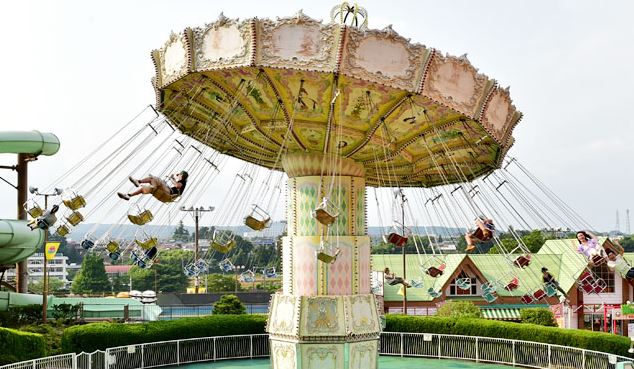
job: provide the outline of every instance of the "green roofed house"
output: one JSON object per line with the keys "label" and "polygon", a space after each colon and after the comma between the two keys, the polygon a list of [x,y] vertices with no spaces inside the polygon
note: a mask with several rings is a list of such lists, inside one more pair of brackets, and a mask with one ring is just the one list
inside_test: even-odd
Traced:
{"label": "green roofed house", "polygon": [[[552,310],[560,326],[565,327],[611,332],[627,336],[629,318],[634,319],[634,314],[621,313],[621,305],[626,306],[626,301],[634,301],[634,296],[631,285],[617,273],[611,271],[605,263],[591,268],[594,274],[606,282],[603,291],[587,289],[587,262],[583,255],[577,253],[575,239],[547,240],[538,253],[532,255],[530,266],[523,269],[512,266],[513,261],[500,254],[406,255],[406,278],[412,285],[407,291],[407,303],[408,315],[435,315],[437,308],[447,300],[468,300],[481,307],[485,319],[519,321],[521,309],[531,307],[546,307]],[[383,281],[383,270],[387,267],[397,276],[403,276],[403,255],[387,254],[374,254],[372,258],[376,293],[382,296],[382,305],[385,313],[403,313],[403,293],[401,284],[391,286]],[[562,293],[544,284],[541,270],[545,266],[567,294],[563,303]],[[442,275],[434,278],[424,272],[431,266],[444,269]],[[608,239],[602,238],[603,247],[617,247]],[[634,254],[624,254],[624,258],[634,266]],[[488,291],[495,290],[493,295]]]}

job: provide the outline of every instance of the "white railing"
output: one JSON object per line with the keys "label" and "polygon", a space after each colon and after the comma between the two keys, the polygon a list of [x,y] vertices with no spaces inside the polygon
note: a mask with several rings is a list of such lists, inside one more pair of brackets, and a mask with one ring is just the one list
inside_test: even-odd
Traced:
{"label": "white railing", "polygon": [[[615,369],[617,362],[632,362],[634,359],[600,352],[549,344],[496,338],[433,334],[385,332],[380,337],[380,353],[384,355],[468,360],[480,362],[512,365],[522,367],[546,369],[551,368],[587,369]],[[269,357],[269,343],[267,334],[256,334],[199,338],[139,344],[109,348],[104,351],[96,351],[92,353],[66,354],[1,366],[0,369],[140,369],[167,366],[176,366],[188,363],[233,359]]]}

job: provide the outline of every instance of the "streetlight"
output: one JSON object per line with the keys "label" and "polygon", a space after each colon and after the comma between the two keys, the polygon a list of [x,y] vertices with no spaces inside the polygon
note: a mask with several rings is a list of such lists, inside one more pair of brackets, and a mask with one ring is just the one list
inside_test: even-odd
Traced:
{"label": "streetlight", "polygon": [[[47,323],[47,303],[48,287],[47,270],[46,245],[48,238],[48,229],[46,229],[44,233],[44,241],[43,264],[43,300],[42,304],[43,308],[42,315],[43,323]],[[34,195],[39,196],[44,196],[44,209],[46,210],[48,207],[48,196],[58,196],[62,194],[63,190],[58,188],[54,188],[53,192],[49,193],[40,193],[37,187],[29,187],[29,192]]]}
{"label": "streetlight", "polygon": [[[194,208],[193,206],[189,208],[182,206],[179,210],[191,213],[194,219],[195,223],[195,251],[194,260],[198,262],[199,244],[199,219],[204,212],[212,212],[215,208],[211,206],[207,208],[202,207]],[[199,294],[199,276],[198,273],[195,277],[195,294]]]}

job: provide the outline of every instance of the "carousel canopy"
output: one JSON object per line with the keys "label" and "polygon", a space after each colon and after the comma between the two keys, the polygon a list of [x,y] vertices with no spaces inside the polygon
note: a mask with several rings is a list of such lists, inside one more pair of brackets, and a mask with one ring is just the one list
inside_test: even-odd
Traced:
{"label": "carousel canopy", "polygon": [[495,81],[477,71],[465,57],[454,57],[401,37],[390,27],[380,30],[368,30],[341,22],[323,23],[300,13],[290,18],[233,20],[221,15],[217,22],[172,35],[163,47],[151,53],[157,70],[153,83],[156,90],[158,109],[182,132],[223,153],[276,170],[282,170],[280,155],[288,153],[323,153],[350,158],[364,166],[367,184],[371,186],[431,186],[470,180],[498,168],[505,154],[513,143],[512,130],[522,116],[512,103],[508,88],[500,88]]}

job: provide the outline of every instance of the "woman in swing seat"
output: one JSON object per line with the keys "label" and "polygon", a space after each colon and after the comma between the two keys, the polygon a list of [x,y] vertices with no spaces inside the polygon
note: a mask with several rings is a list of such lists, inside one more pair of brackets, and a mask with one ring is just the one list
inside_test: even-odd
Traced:
{"label": "woman in swing seat", "polygon": [[599,264],[603,261],[605,261],[605,251],[601,245],[599,245],[597,237],[592,233],[586,230],[577,232],[576,237],[579,244],[577,248],[577,252],[585,256],[588,260],[594,264]]}
{"label": "woman in swing seat", "polygon": [[397,284],[401,284],[406,287],[410,287],[410,284],[405,280],[401,277],[397,277],[394,273],[390,271],[390,269],[386,267],[384,270],[384,278],[387,283],[392,286]]}
{"label": "woman in swing seat", "polygon": [[[170,175],[169,179],[173,180],[174,186],[170,187],[165,181],[155,176],[149,176],[139,180],[129,177],[129,179],[137,188],[136,190],[130,193],[116,193],[120,198],[126,200],[130,200],[131,197],[143,194],[151,194],[160,201],[165,202],[170,202],[175,198],[183,194],[185,188],[187,183],[188,175],[187,171],[182,171],[179,173]],[[147,186],[142,184],[150,184]]]}
{"label": "woman in swing seat", "polygon": [[489,240],[493,238],[495,227],[492,219],[487,218],[481,215],[476,218],[475,223],[477,227],[475,231],[469,232],[465,235],[465,239],[467,243],[466,252],[474,251],[476,242],[484,242]]}

